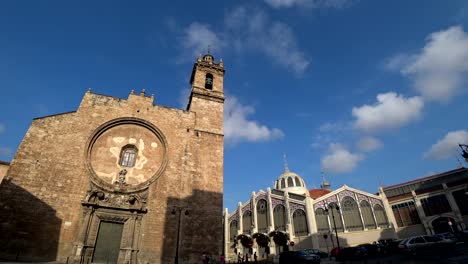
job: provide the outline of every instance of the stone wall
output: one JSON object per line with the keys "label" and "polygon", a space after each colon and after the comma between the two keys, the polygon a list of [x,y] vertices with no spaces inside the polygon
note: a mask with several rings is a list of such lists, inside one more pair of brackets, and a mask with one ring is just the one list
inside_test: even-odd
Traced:
{"label": "stone wall", "polygon": [[[218,101],[213,110],[216,117],[203,131],[197,129],[197,122],[209,123],[210,116],[203,116],[193,111],[186,111],[153,105],[153,96],[149,97],[144,94],[130,94],[127,100],[97,94],[87,91],[77,111],[35,119],[26,134],[11,164],[6,180],[0,187],[0,221],[2,228],[11,230],[9,237],[0,239],[0,250],[5,255],[15,255],[13,239],[22,238],[17,244],[21,249],[20,259],[64,261],[68,258],[79,260],[80,252],[77,247],[87,230],[84,221],[83,202],[90,188],[92,174],[88,168],[89,160],[105,174],[117,173],[116,160],[111,150],[113,142],[101,142],[102,152],[89,158],[87,150],[91,137],[99,126],[118,118],[143,120],[158,128],[167,142],[167,164],[161,174],[148,186],[147,211],[141,218],[141,232],[132,244],[132,263],[163,263],[174,261],[178,223],[178,214],[172,215],[173,206],[188,208],[189,216],[181,215],[180,244],[180,263],[197,263],[204,251],[214,254],[221,254],[222,230],[223,149],[222,120],[217,117],[222,116],[223,103]],[[151,144],[157,142],[143,131],[131,136],[132,128],[121,128],[109,134],[109,139],[120,137],[127,141],[140,135],[147,144],[145,149],[151,150]],[[157,151],[151,155],[146,155],[148,170],[142,173],[142,181],[148,180],[159,163],[161,153]],[[212,101],[198,100],[196,107],[203,109],[214,106]],[[16,210],[19,206],[28,210]]]}
{"label": "stone wall", "polygon": [[7,173],[10,163],[2,161],[0,161],[0,183],[1,183],[4,177]]}

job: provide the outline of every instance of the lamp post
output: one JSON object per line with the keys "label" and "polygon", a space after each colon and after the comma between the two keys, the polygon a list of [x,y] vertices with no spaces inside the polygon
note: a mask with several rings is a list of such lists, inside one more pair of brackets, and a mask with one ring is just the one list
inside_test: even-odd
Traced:
{"label": "lamp post", "polygon": [[171,213],[174,215],[178,212],[179,214],[178,221],[177,238],[176,247],[175,264],[178,264],[179,250],[180,231],[181,219],[182,211],[185,210],[185,213],[184,213],[186,216],[189,215],[188,207],[184,207],[174,206]]}
{"label": "lamp post", "polygon": [[327,204],[326,206],[325,213],[326,211],[328,215],[329,210],[330,208],[332,215],[333,223],[336,236],[336,240],[338,249],[338,251],[340,250],[340,246],[339,242],[337,229],[334,214],[333,209],[339,210],[339,206],[336,204],[335,203],[333,207],[331,204]]}

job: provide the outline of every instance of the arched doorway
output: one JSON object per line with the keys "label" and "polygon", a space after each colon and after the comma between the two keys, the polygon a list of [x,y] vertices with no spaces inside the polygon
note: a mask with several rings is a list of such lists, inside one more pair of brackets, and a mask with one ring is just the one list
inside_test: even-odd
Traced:
{"label": "arched doorway", "polygon": [[274,231],[270,232],[269,236],[272,237],[274,242],[276,246],[276,253],[278,254],[285,251],[288,251],[288,243],[289,237],[287,233],[280,231]]}
{"label": "arched doorway", "polygon": [[439,233],[452,232],[457,231],[457,227],[453,218],[449,217],[439,217],[432,221],[432,225],[434,232],[434,233],[438,234]]}
{"label": "arched doorway", "polygon": [[270,244],[270,239],[268,235],[263,233],[255,233],[252,237],[256,242],[259,248],[258,247],[258,252],[257,254],[259,258],[267,258],[270,253],[269,242]]}

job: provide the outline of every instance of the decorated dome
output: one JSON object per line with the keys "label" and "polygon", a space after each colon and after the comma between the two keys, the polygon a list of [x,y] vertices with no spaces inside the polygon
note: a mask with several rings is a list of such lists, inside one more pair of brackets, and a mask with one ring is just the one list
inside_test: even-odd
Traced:
{"label": "decorated dome", "polygon": [[278,189],[283,191],[287,191],[291,193],[294,193],[304,195],[308,192],[308,190],[302,177],[297,174],[288,170],[290,169],[286,166],[285,167],[285,171],[279,177],[276,181],[275,184],[275,189]]}

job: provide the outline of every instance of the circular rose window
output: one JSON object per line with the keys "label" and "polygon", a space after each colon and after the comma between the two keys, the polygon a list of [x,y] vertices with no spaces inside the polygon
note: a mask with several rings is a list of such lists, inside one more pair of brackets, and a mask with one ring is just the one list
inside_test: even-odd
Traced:
{"label": "circular rose window", "polygon": [[165,167],[167,162],[166,151],[166,142],[161,132],[155,126],[148,122],[137,118],[119,118],[106,123],[99,127],[93,134],[88,144],[86,164],[91,173],[91,177],[94,183],[108,190],[128,192],[135,191],[145,188],[160,176]]}

